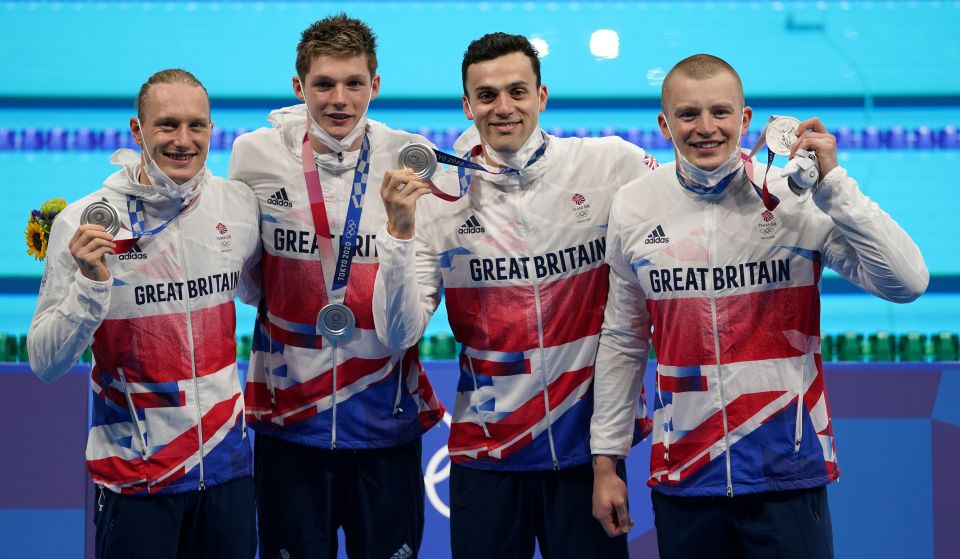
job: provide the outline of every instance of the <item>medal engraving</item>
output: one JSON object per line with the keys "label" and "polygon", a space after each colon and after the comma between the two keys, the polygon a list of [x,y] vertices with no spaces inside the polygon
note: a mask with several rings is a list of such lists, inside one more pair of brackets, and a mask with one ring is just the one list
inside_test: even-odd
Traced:
{"label": "medal engraving", "polygon": [[408,169],[414,172],[420,180],[427,180],[433,175],[437,168],[437,161],[435,153],[427,145],[416,143],[405,146],[400,152],[398,158],[398,167]]}
{"label": "medal engraving", "polygon": [[786,116],[781,116],[773,120],[767,127],[765,137],[766,144],[773,153],[783,156],[789,156],[792,147],[799,139],[796,134],[800,124],[799,120],[795,118]]}
{"label": "medal engraving", "polygon": [[117,209],[106,201],[95,201],[85,208],[81,215],[81,224],[93,224],[102,226],[110,235],[115,235],[119,232],[120,226],[120,222],[119,213]]}
{"label": "medal engraving", "polygon": [[345,305],[337,303],[332,303],[324,306],[318,315],[317,322],[317,331],[327,339],[331,341],[348,338],[352,335],[355,325],[355,318],[352,311]]}

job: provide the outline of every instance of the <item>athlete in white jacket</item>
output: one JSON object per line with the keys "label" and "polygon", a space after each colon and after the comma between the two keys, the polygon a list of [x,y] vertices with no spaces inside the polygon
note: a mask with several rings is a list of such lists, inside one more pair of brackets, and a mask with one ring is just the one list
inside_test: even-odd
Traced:
{"label": "athlete in white jacket", "polygon": [[[650,476],[661,557],[831,557],[834,551],[824,486],[839,477],[820,356],[819,285],[822,268],[827,265],[864,290],[894,302],[910,302],[925,290],[929,276],[917,246],[893,220],[865,195],[837,162],[835,140],[817,118],[799,124],[797,148],[817,153],[822,180],[811,192],[792,192],[779,168],[755,165],[738,147],[752,117],[736,72],[719,58],[700,54],[679,63],[664,80],[661,131],[674,142],[677,160],[624,187],[615,198],[610,218],[607,259],[611,268],[609,298],[598,353],[591,446],[600,463],[629,453],[632,428],[631,402],[640,392],[651,336],[658,361]],[[611,520],[625,513],[625,489],[610,471],[599,469],[594,512],[613,536],[620,532]]]}
{"label": "athlete in white jacket", "polygon": [[[594,357],[605,302],[608,270],[604,263],[607,217],[614,191],[629,180],[649,172],[657,163],[641,149],[618,138],[559,138],[543,133],[537,120],[547,101],[536,52],[524,37],[496,33],[472,42],[464,57],[464,110],[476,126],[457,140],[456,150],[492,170],[516,169],[498,174],[471,173],[467,195],[452,203],[425,194],[431,189],[407,172],[390,173],[381,190],[388,212],[387,229],[378,235],[381,257],[374,295],[374,316],[378,333],[391,347],[404,347],[417,341],[439,302],[441,287],[454,336],[461,345],[460,374],[449,444],[452,465],[450,490],[453,555],[456,559],[494,556],[529,557],[538,539],[542,551],[552,557],[627,557],[626,538],[611,542],[588,513],[592,480],[588,439]],[[635,399],[631,422],[639,416]]]}
{"label": "athlete in white jacket", "polygon": [[[237,138],[230,161],[230,177],[248,183],[260,204],[263,254],[263,295],[256,323],[246,389],[248,423],[257,431],[255,454],[261,552],[262,557],[336,557],[338,528],[343,527],[349,557],[406,557],[419,551],[424,515],[424,490],[421,467],[421,434],[442,419],[444,410],[434,395],[418,357],[417,339],[401,347],[386,347],[375,334],[371,306],[374,279],[378,263],[378,231],[386,220],[382,202],[375,190],[405,144],[427,140],[367,119],[367,106],[379,91],[374,36],[364,23],[341,14],[316,22],[305,31],[299,44],[294,91],[306,103],[271,112],[272,128],[263,128]],[[337,303],[345,305],[355,320],[352,335],[341,338],[324,337],[317,325],[322,309]],[[348,271],[338,285],[337,271]]]}
{"label": "athlete in white jacket", "polygon": [[[244,404],[237,375],[234,295],[241,286],[256,285],[247,278],[259,259],[257,203],[245,186],[209,175],[205,165],[212,125],[206,92],[196,78],[181,70],[166,70],[153,75],[141,90],[137,118],[131,119],[131,128],[143,158],[130,150],[119,150],[110,161],[123,167],[105,181],[104,187],[69,205],[58,215],[52,229],[37,308],[28,336],[31,369],[47,382],[64,374],[92,342],[94,361],[91,378],[93,416],[87,442],[87,464],[94,482],[101,488],[96,515],[97,558],[195,556],[232,558],[253,556],[256,550],[251,455],[243,418]],[[88,206],[105,202],[116,208],[123,230],[114,237],[98,225],[81,223],[81,216]]]}

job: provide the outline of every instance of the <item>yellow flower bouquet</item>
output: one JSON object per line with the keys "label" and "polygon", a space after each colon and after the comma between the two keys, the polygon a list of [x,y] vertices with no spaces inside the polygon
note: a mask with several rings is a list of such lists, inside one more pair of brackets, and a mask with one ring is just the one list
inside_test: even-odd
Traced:
{"label": "yellow flower bouquet", "polygon": [[27,246],[27,253],[40,262],[46,258],[47,245],[51,228],[55,218],[67,205],[66,200],[59,198],[54,198],[47,201],[37,210],[32,210],[25,231],[25,238]]}

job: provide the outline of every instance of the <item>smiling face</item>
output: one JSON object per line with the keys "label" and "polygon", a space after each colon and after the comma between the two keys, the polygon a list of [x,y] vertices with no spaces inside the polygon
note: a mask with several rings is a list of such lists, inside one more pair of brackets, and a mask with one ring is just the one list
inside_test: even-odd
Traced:
{"label": "smiling face", "polygon": [[131,118],[130,127],[135,141],[169,178],[178,184],[182,184],[196,175],[203,167],[208,154],[210,138],[213,124],[210,118],[210,105],[204,88],[184,83],[159,83],[151,86],[145,96],[140,119]]}
{"label": "smiling face", "polygon": [[[379,92],[380,82],[380,75],[371,75],[366,54],[350,56],[319,56],[314,58],[303,81],[302,88],[298,78],[293,78],[293,87],[298,98],[305,101],[310,115],[317,124],[331,136],[339,140],[351,132],[366,112],[370,101],[376,98]],[[322,149],[318,144],[314,149]],[[322,151],[330,151],[324,147]]]}
{"label": "smiling face", "polygon": [[712,171],[725,162],[739,146],[739,139],[747,131],[752,115],[752,108],[744,107],[742,90],[736,77],[724,70],[704,79],[696,79],[682,74],[670,75],[663,89],[663,111],[657,119],[664,137],[673,141],[676,151],[692,164],[705,171]]}
{"label": "smiling face", "polygon": [[539,126],[539,113],[545,109],[547,100],[547,90],[544,85],[537,86],[537,78],[530,60],[523,52],[513,52],[496,58],[471,64],[466,68],[465,93],[462,99],[464,111],[468,119],[473,120],[483,141],[496,151],[516,153]]}

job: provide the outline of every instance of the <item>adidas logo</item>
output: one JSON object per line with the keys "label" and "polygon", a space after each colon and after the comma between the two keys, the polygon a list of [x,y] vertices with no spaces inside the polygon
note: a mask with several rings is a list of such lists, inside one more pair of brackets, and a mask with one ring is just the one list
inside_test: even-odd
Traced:
{"label": "adidas logo", "polygon": [[647,237],[644,242],[644,244],[654,244],[669,243],[669,238],[665,234],[663,230],[662,226],[658,225]]}
{"label": "adidas logo", "polygon": [[148,254],[141,249],[138,243],[133,245],[132,249],[125,253],[118,256],[118,260],[124,261],[127,260],[139,260],[148,258]]}
{"label": "adidas logo", "polygon": [[293,204],[290,202],[287,194],[285,188],[281,188],[281,189],[277,191],[267,199],[267,204],[281,207],[292,208]]}
{"label": "adidas logo", "polygon": [[407,544],[403,544],[401,548],[391,556],[391,559],[408,559],[413,557],[413,550]]}
{"label": "adidas logo", "polygon": [[458,234],[472,234],[485,233],[485,229],[480,223],[474,215],[465,222],[458,230]]}

